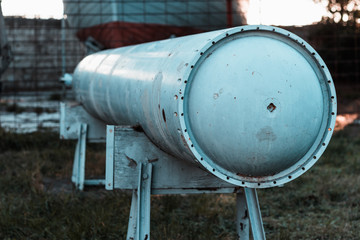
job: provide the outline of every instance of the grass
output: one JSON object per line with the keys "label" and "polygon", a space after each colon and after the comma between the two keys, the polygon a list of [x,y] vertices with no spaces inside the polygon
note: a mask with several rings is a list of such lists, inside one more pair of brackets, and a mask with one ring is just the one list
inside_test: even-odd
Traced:
{"label": "grass", "polygon": [[[106,191],[101,188],[88,188],[83,192],[78,192],[71,187],[70,180],[75,141],[60,141],[57,134],[48,132],[18,135],[0,130],[0,239],[125,239],[131,198],[130,193],[121,191]],[[360,127],[350,126],[335,134],[324,155],[315,166],[302,176],[280,188],[260,189],[258,192],[267,239],[360,239]],[[235,196],[231,194],[211,194],[209,195],[153,196],[151,204],[151,239],[236,239],[235,226]],[[90,144],[87,149],[87,172],[89,178],[104,174],[104,145]]]}

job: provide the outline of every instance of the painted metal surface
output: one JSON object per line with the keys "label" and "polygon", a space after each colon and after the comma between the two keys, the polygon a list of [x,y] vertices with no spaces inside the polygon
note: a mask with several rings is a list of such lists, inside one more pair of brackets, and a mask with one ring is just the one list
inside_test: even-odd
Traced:
{"label": "painted metal surface", "polygon": [[254,239],[259,240],[264,240],[266,239],[261,214],[258,198],[256,189],[252,188],[244,188],[245,197],[251,225],[251,229],[252,233]]}
{"label": "painted metal surface", "polygon": [[319,159],[329,142],[334,128],[336,115],[336,93],[331,76],[324,62],[312,47],[299,37],[283,29],[267,26],[245,26],[240,27],[100,52],[86,57],[78,66],[74,74],[73,86],[78,100],[89,113],[109,124],[140,125],[150,140],[163,150],[177,158],[195,162],[224,181],[244,187],[259,188],[278,186],[291,181],[305,172]]}
{"label": "painted metal surface", "polygon": [[247,207],[246,198],[244,192],[240,192],[236,194],[236,209],[237,207],[236,227],[238,238],[238,240],[245,240],[249,239],[250,227],[249,216],[249,212]]}
{"label": "painted metal surface", "polygon": [[151,162],[146,164],[140,164],[139,169],[138,187],[137,194],[137,222],[136,235],[136,239],[142,240],[142,239],[146,240],[150,240],[150,212],[151,194],[152,172],[152,166]]}
{"label": "painted metal surface", "polygon": [[73,164],[72,175],[72,182],[74,183],[75,187],[81,191],[84,190],[84,185],[91,186],[96,186],[105,185],[105,179],[85,179],[85,172],[86,150],[86,146],[88,130],[89,126],[85,123],[77,123],[78,127],[78,139],[75,151]]}
{"label": "painted metal surface", "polygon": [[72,173],[72,181],[77,189],[83,190],[85,185],[90,186],[94,186],[105,185],[105,179],[85,179],[86,146],[86,142],[105,142],[105,129],[106,127],[104,123],[88,114],[78,103],[70,102],[62,103],[60,105],[60,139],[77,139],[77,143],[75,151]]}
{"label": "painted metal surface", "polygon": [[86,150],[86,146],[87,124],[82,123],[78,125],[78,140],[75,151],[73,164],[72,175],[72,181],[75,185],[76,188],[82,191],[84,189],[85,175],[85,164]]}

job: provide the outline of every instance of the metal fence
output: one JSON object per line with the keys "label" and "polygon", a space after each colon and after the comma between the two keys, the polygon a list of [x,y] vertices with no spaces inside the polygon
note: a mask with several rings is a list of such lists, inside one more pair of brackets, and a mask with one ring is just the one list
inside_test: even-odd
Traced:
{"label": "metal fence", "polygon": [[[248,0],[134,0],[63,0],[65,16],[63,20],[49,19],[28,19],[17,17],[6,17],[5,22],[8,40],[13,54],[13,59],[9,67],[2,75],[0,81],[0,126],[5,129],[21,132],[34,131],[44,129],[57,129],[59,120],[58,105],[63,95],[64,88],[58,80],[65,73],[72,73],[77,63],[86,55],[100,50],[175,37],[245,24]],[[335,83],[345,82],[354,83],[359,83],[359,60],[360,50],[359,29],[351,29],[340,27],[322,27],[317,25],[299,28],[287,27],[313,45],[324,59],[332,73]]]}

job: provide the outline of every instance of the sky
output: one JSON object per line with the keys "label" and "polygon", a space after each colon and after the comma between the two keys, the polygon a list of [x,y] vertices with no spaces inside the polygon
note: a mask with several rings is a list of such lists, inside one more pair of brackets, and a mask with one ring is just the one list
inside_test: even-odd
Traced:
{"label": "sky", "polygon": [[[326,14],[326,9],[324,4],[316,4],[311,0],[250,0],[248,12],[248,24],[282,25],[303,25],[310,24],[314,22],[320,21],[322,16]],[[23,16],[31,18],[37,17],[44,18],[62,18],[63,8],[62,0],[2,0],[2,8],[4,16]]]}

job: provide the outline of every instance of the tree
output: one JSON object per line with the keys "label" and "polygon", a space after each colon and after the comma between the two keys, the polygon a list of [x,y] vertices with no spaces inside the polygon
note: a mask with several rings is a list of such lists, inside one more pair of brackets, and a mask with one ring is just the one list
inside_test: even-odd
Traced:
{"label": "tree", "polygon": [[360,16],[360,0],[315,0],[313,1],[318,3],[323,2],[327,2],[327,10],[329,11],[330,15],[329,17],[325,17],[324,19],[325,21],[339,23],[343,25],[354,25],[359,24]]}

